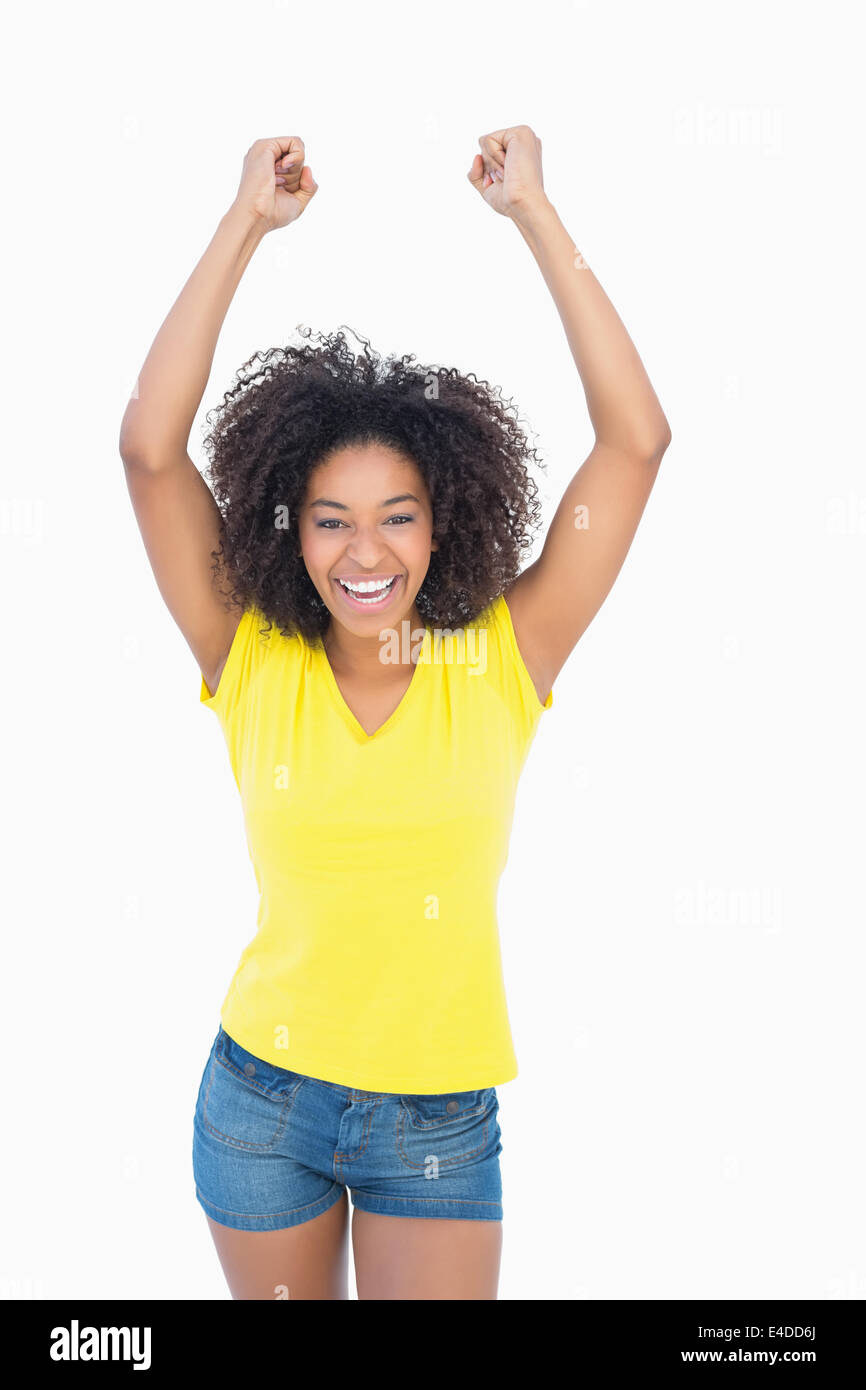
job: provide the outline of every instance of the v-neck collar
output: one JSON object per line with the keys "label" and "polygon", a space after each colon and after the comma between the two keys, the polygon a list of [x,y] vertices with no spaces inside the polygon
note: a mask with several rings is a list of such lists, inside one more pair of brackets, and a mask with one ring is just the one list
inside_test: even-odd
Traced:
{"label": "v-neck collar", "polygon": [[380,736],[391,730],[404,714],[408,704],[414,695],[424,668],[428,665],[429,628],[427,628],[409,684],[397,706],[383,723],[371,735],[366,731],[349,707],[341,691],[324,646],[319,644],[311,649],[313,660],[317,663],[336,709],[349,731],[358,743],[365,745],[378,740]]}

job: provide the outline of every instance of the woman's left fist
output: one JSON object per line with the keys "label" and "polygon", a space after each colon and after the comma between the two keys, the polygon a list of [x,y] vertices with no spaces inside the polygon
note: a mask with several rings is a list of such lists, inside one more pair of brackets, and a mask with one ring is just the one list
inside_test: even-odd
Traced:
{"label": "woman's left fist", "polygon": [[543,186],[541,151],[543,143],[526,124],[489,133],[479,138],[480,153],[475,156],[467,177],[491,208],[500,214],[515,218],[546,198]]}

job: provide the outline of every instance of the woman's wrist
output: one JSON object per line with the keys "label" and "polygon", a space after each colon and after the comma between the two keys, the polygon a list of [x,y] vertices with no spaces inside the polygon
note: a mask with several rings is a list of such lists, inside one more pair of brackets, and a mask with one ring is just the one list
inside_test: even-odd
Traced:
{"label": "woman's wrist", "polygon": [[226,211],[221,220],[222,225],[231,230],[245,242],[254,245],[261,241],[271,228],[265,218],[248,207],[237,202],[233,202]]}
{"label": "woman's wrist", "polygon": [[543,191],[518,205],[511,215],[511,219],[527,239],[559,221],[554,205]]}

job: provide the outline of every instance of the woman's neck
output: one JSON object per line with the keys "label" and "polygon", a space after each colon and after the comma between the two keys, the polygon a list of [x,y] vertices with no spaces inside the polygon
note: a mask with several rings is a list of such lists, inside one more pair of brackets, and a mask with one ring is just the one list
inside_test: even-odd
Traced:
{"label": "woman's neck", "polygon": [[373,636],[359,636],[332,619],[323,637],[323,643],[329,662],[334,670],[373,682],[379,679],[384,681],[414,664],[413,658],[425,629],[424,621],[413,603],[412,609]]}

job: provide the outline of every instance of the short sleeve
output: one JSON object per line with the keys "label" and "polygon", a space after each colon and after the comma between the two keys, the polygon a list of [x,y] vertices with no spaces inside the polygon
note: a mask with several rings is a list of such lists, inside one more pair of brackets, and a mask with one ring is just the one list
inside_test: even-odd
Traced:
{"label": "short sleeve", "polygon": [[487,662],[491,677],[520,730],[527,739],[531,737],[542,714],[553,706],[553,688],[548,694],[546,700],[542,703],[518,646],[509,608],[503,595],[499,595],[478,619],[479,625],[486,628],[488,647]]}
{"label": "short sleeve", "polygon": [[267,626],[267,621],[256,609],[246,609],[240,619],[216,690],[212,695],[202,675],[200,687],[200,703],[214,710],[222,724],[226,724],[243,700],[261,663],[266,646],[266,640],[262,635],[262,629]]}

